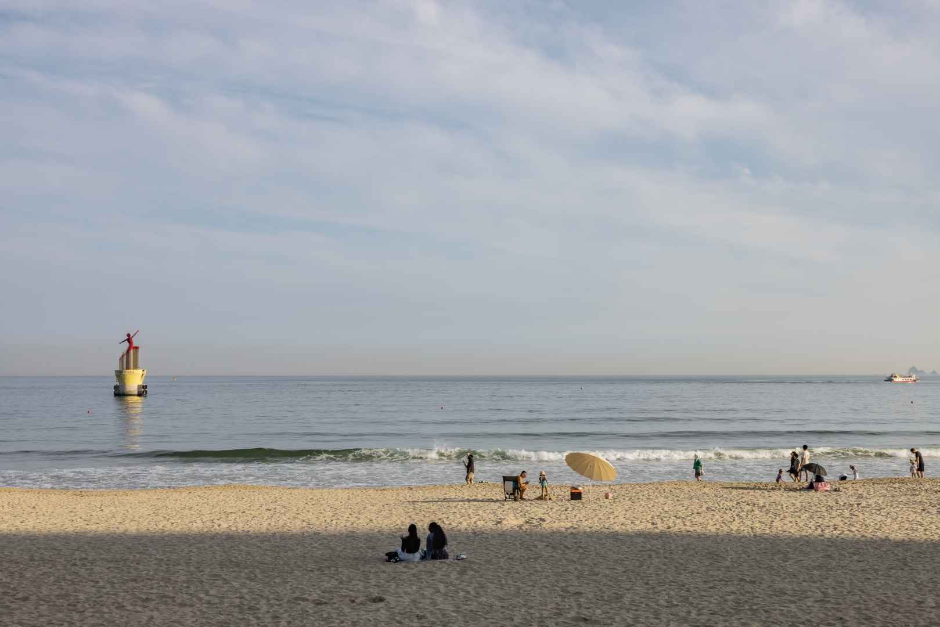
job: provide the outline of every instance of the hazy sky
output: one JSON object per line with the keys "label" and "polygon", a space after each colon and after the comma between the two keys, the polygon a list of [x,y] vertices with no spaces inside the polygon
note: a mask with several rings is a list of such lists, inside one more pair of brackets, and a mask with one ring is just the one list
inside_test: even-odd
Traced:
{"label": "hazy sky", "polygon": [[260,2],[135,2],[2,0],[0,15],[0,374],[110,374],[124,333],[139,328],[143,364],[154,374],[478,374],[881,373],[909,367],[940,368],[940,167],[940,3],[930,0],[891,3],[793,2]]}

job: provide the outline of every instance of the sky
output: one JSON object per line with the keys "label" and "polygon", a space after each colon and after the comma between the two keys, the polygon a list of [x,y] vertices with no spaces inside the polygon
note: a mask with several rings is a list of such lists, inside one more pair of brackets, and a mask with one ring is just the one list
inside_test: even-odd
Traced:
{"label": "sky", "polygon": [[2,0],[0,18],[0,375],[111,375],[125,333],[140,329],[141,361],[151,374],[629,375],[885,373],[910,367],[940,368],[938,234],[940,230],[940,2],[721,2],[437,2],[430,0],[329,3],[225,0],[175,2]]}

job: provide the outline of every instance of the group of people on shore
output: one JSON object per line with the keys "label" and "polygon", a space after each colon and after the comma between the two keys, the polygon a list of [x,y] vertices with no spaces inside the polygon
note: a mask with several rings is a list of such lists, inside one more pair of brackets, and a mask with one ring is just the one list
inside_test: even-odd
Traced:
{"label": "group of people on shore", "polygon": [[[516,478],[514,488],[518,493],[519,498],[524,500],[526,491],[530,483],[527,479],[527,472],[523,470]],[[468,452],[466,460],[464,464],[466,472],[465,481],[467,485],[473,485],[474,481],[475,464],[472,452]],[[541,488],[541,493],[538,500],[552,500],[549,490],[546,472],[543,469],[540,473],[538,482]]]}
{"label": "group of people on shore", "polygon": [[426,548],[422,550],[421,544],[416,525],[412,523],[408,528],[408,534],[401,537],[401,545],[399,549],[385,553],[388,562],[416,562],[426,560],[447,560],[449,556],[446,548],[448,543],[445,532],[437,522],[431,522],[428,527],[429,532],[426,539]]}
{"label": "group of people on shore", "polygon": [[[802,453],[793,450],[790,455],[790,467],[788,473],[793,481],[797,482],[802,480],[802,476],[805,472],[808,481],[809,479],[809,471],[805,468],[810,462],[811,456],[808,445],[803,444]],[[781,482],[782,468],[778,473],[778,477],[777,482]]]}
{"label": "group of people on shore", "polygon": [[[808,445],[802,445],[802,452],[792,451],[790,455],[790,465],[788,473],[793,482],[803,481],[804,474],[811,490],[817,483],[824,482],[824,477],[814,472],[817,465],[810,462],[811,455]],[[924,478],[925,466],[923,455],[917,448],[911,448],[910,450],[914,457],[910,459],[910,472],[912,478]],[[704,474],[702,461],[697,454],[693,456],[693,472],[696,481],[701,481]],[[849,465],[853,481],[860,478],[859,471],[856,465]],[[780,468],[774,482],[783,483],[784,469]],[[841,475],[840,480],[848,480],[848,475]]]}
{"label": "group of people on shore", "polygon": [[[808,445],[803,444],[802,452],[792,451],[790,455],[790,465],[788,473],[793,482],[803,481],[803,475],[811,485],[819,480],[815,474],[811,474],[811,455]],[[914,456],[910,460],[910,470],[912,478],[924,478],[925,467],[923,455],[916,447],[909,449]],[[464,465],[466,470],[466,484],[471,486],[474,482],[475,465],[472,452],[470,452]],[[701,481],[705,473],[702,461],[696,453],[693,457],[693,473],[696,481]],[[519,497],[523,498],[529,484],[526,471],[522,471],[516,481],[516,488],[519,492]],[[539,476],[539,483],[542,489],[539,499],[544,500],[551,500],[547,485],[547,477],[544,469]],[[854,464],[849,466],[853,481],[859,479],[859,470]],[[780,468],[776,477],[776,483],[782,483],[784,470]]]}
{"label": "group of people on shore", "polygon": [[[527,471],[523,470],[516,478],[514,484],[514,490],[518,492],[519,499],[524,500],[526,491],[530,483],[527,479]],[[543,470],[539,474],[538,482],[541,488],[541,493],[537,500],[553,500],[548,489],[547,473]]]}
{"label": "group of people on shore", "polygon": [[[804,473],[811,486],[814,481],[819,481],[820,477],[810,478],[810,472],[807,466],[814,469],[815,465],[810,466],[810,454],[808,445],[803,445],[801,454],[793,450],[790,456],[790,467],[788,473],[794,482],[801,481]],[[912,478],[924,478],[925,466],[923,455],[915,446],[909,450],[914,456],[910,460],[910,472]],[[853,480],[858,480],[860,476],[857,466],[849,465]],[[783,480],[783,469],[779,469],[776,482],[780,484]],[[842,475],[839,479],[846,480],[848,476]]]}

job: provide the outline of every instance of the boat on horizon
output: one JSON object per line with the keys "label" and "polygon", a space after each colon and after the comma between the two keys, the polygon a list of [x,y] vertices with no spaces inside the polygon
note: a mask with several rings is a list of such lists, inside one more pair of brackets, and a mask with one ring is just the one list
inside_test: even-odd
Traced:
{"label": "boat on horizon", "polygon": [[912,374],[908,375],[904,375],[896,373],[893,373],[884,379],[885,382],[900,383],[915,383],[919,381],[917,375]]}

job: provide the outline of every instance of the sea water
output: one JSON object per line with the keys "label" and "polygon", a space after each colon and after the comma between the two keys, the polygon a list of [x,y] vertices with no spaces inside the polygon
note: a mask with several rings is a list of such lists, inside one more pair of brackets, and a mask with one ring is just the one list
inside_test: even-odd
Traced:
{"label": "sea water", "polygon": [[877,376],[862,377],[759,377],[459,378],[437,377],[148,377],[149,397],[113,397],[109,377],[0,377],[0,486],[97,489],[230,484],[297,486],[386,486],[453,483],[464,480],[462,461],[470,449],[476,457],[476,481],[498,482],[503,474],[546,471],[551,483],[581,483],[563,461],[567,451],[599,453],[614,465],[623,483],[691,479],[693,454],[703,457],[707,480],[772,481],[779,468],[787,469],[789,453],[805,444],[834,479],[857,464],[863,477],[909,476],[909,448],[918,447],[926,456],[928,477],[933,469],[931,458],[940,457],[940,379],[926,379],[916,384],[889,384]]}

